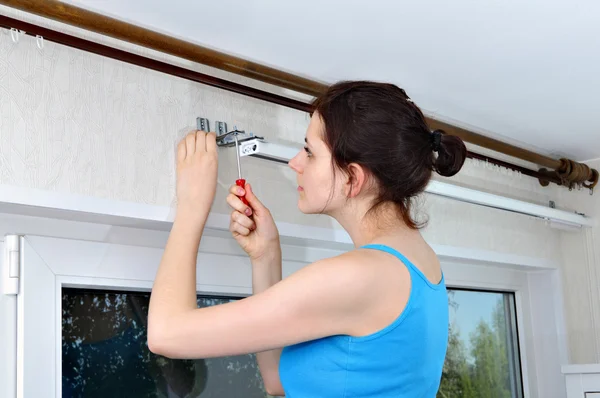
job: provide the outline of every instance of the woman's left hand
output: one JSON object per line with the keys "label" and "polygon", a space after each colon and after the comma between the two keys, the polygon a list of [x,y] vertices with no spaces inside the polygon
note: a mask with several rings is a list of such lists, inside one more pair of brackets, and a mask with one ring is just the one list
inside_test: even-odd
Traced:
{"label": "woman's left hand", "polygon": [[177,182],[176,189],[178,214],[187,219],[191,218],[203,223],[207,218],[215,196],[217,179],[218,161],[216,138],[216,134],[197,130],[191,132],[178,144],[177,153]]}

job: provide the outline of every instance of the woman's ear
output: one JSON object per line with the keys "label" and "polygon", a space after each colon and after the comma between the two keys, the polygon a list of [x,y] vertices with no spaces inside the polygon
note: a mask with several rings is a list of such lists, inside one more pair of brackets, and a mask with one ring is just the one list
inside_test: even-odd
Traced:
{"label": "woman's ear", "polygon": [[348,177],[346,185],[346,197],[351,198],[358,196],[363,189],[364,189],[367,182],[367,174],[365,169],[360,165],[356,163],[350,163],[348,166]]}

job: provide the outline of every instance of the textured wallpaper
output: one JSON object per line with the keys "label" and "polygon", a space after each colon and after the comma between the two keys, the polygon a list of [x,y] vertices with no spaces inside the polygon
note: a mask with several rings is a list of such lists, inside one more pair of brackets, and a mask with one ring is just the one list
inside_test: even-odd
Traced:
{"label": "textured wallpaper", "polygon": [[[569,332],[569,343],[572,362],[581,364],[592,363],[600,363],[600,230],[597,226],[577,234],[564,233],[561,238],[563,259],[562,264],[563,294],[565,298],[565,310]],[[590,196],[587,191],[574,191],[562,190],[560,197],[561,201],[569,203],[597,220],[600,215],[600,197],[597,187],[594,196]],[[600,169],[600,159],[587,163],[591,167]]]}
{"label": "textured wallpaper", "polygon": [[[47,42],[39,49],[34,38],[23,36],[16,45],[4,29],[0,36],[0,183],[136,202],[170,206],[173,202],[175,181],[174,168],[174,148],[179,139],[194,126],[197,115],[207,117],[210,121],[221,120],[272,139],[301,143],[309,120],[306,114],[166,75]],[[416,212],[419,217],[430,217],[430,225],[425,231],[426,237],[433,243],[476,248],[550,259],[558,255],[558,233],[538,220],[433,197],[423,198]],[[336,223],[323,216],[304,216],[296,208],[295,175],[286,167],[254,159],[243,158],[243,173],[279,221],[337,228]],[[537,182],[527,177],[518,178],[501,170],[492,170],[476,162],[469,162],[454,182],[531,200],[545,201],[551,190],[542,190]],[[213,211],[227,214],[230,210],[224,201],[226,189],[236,178],[234,150],[224,149],[220,153],[219,188]],[[163,55],[170,62],[185,62]]]}

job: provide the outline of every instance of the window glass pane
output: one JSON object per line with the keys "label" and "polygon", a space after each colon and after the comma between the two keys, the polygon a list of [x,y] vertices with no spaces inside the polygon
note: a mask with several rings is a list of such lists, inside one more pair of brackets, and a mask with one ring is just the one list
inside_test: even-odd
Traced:
{"label": "window glass pane", "polygon": [[514,298],[513,293],[488,292],[468,290],[449,289],[450,313],[449,342],[438,398],[518,398],[522,397],[522,389],[518,351]]}
{"label": "window glass pane", "polygon": [[[244,396],[250,398],[266,396],[254,355],[248,355],[200,360],[173,360],[153,354],[148,350],[146,325],[150,293],[131,293],[88,291],[76,289],[63,289],[62,304],[62,397],[111,398],[123,397],[134,398],[140,397],[215,398]],[[235,299],[198,297],[198,306],[203,307],[225,303]]]}
{"label": "window glass pane", "polygon": [[[63,397],[233,397],[243,393],[244,397],[266,397],[257,365],[253,355],[197,360],[173,360],[152,354],[147,347],[146,323],[149,299],[149,293],[132,293],[89,291],[77,289],[63,289],[62,379]],[[513,294],[449,289],[450,307],[449,344],[438,397],[497,397],[522,398],[514,300]],[[235,299],[228,298],[198,297],[198,306],[203,307],[221,304]]]}

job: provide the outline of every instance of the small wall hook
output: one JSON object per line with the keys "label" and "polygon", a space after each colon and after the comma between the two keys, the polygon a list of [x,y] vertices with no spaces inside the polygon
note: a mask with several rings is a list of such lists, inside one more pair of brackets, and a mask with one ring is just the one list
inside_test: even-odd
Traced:
{"label": "small wall hook", "polygon": [[14,44],[18,43],[19,39],[19,33],[17,29],[13,28],[11,28],[10,31],[10,35],[12,40]]}
{"label": "small wall hook", "polygon": [[37,46],[41,51],[44,47],[44,40],[43,36],[37,35],[36,36],[36,44]]}

